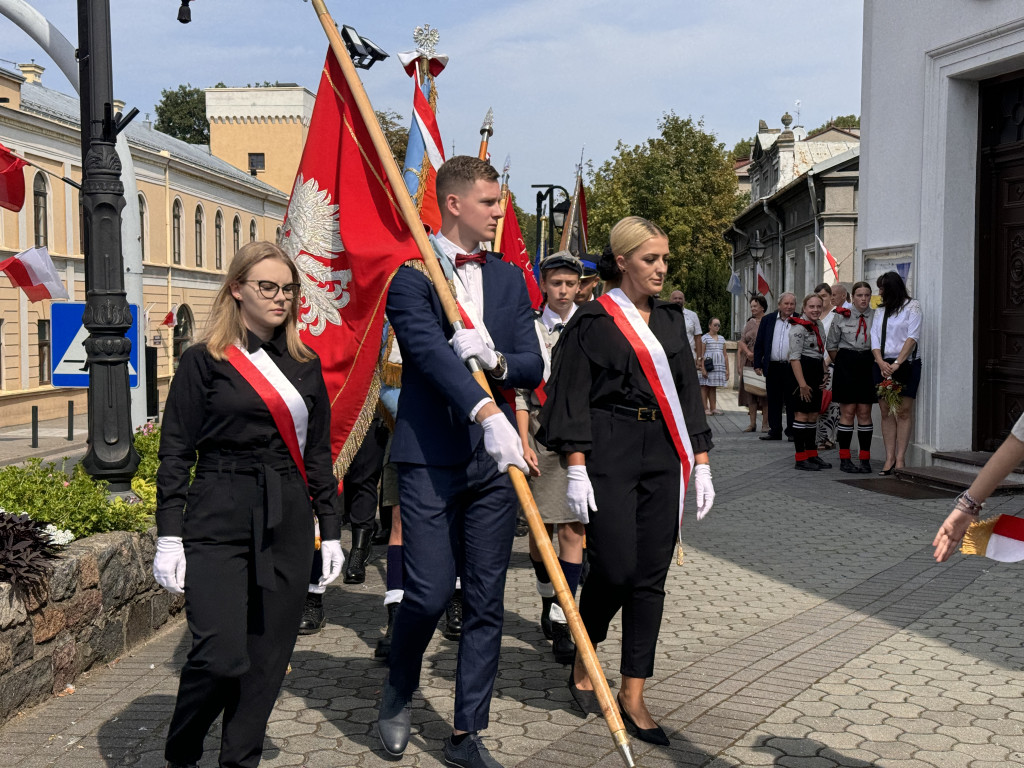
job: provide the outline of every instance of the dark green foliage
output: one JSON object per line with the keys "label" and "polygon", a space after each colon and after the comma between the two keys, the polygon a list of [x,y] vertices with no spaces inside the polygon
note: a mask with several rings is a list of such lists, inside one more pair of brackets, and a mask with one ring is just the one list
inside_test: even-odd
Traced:
{"label": "dark green foliage", "polygon": [[184,84],[173,90],[162,90],[160,102],[154,106],[157,117],[155,129],[191,144],[209,144],[209,125],[206,115],[205,95],[203,89],[197,87],[193,88],[190,84]]}
{"label": "dark green foliage", "polygon": [[833,127],[844,129],[860,129],[860,119],[859,115],[850,114],[848,115],[830,118],[829,121],[809,132],[807,136],[813,136]]}
{"label": "dark green foliage", "polygon": [[403,116],[394,110],[375,110],[376,116],[397,164],[400,169],[404,169],[405,158],[408,144],[409,128],[408,124],[404,122]]}
{"label": "dark green foliage", "polygon": [[50,561],[56,556],[56,547],[50,543],[49,537],[45,530],[45,523],[34,520],[25,514],[16,515],[0,511],[0,582],[10,582],[22,597],[32,595],[41,599]]}

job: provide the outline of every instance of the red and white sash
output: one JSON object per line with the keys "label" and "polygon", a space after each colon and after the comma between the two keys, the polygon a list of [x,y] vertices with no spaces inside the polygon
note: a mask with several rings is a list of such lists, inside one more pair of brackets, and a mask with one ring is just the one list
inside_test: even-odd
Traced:
{"label": "red and white sash", "polygon": [[234,344],[226,350],[228,361],[253,388],[267,407],[279,432],[283,439],[304,480],[308,481],[303,457],[306,444],[308,412],[302,396],[264,350],[260,349],[252,354]]}
{"label": "red and white sash", "polygon": [[681,472],[679,503],[679,523],[681,527],[686,492],[694,463],[694,456],[676,387],[665,351],[633,303],[620,289],[616,288],[602,295],[598,300],[611,317],[636,354],[646,378],[653,391],[680,460]]}

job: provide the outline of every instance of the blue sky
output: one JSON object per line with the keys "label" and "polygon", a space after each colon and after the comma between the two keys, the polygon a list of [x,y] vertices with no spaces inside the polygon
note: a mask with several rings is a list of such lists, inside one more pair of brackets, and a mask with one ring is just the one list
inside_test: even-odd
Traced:
{"label": "blue sky", "polygon": [[[511,154],[511,187],[524,209],[534,209],[533,183],[552,183],[570,187],[581,152],[596,165],[611,157],[619,140],[634,145],[655,134],[658,118],[667,111],[697,118],[727,146],[755,132],[759,118],[778,128],[781,115],[801,99],[801,122],[810,129],[839,114],[860,113],[862,0],[834,0],[817,4],[756,2],[752,0],[509,0],[500,3],[385,0],[356,2],[327,1],[336,22],[351,25],[393,56],[361,75],[373,105],[410,115],[412,85],[393,54],[413,48],[412,29],[426,23],[440,30],[439,52],[450,55],[450,65],[438,79],[440,127],[446,152],[477,153],[480,124],[489,106],[495,109],[495,133],[490,146],[496,167]],[[267,81],[295,82],[315,91],[328,44],[311,5],[300,0],[192,0],[192,24],[177,23],[178,0],[111,0],[115,97],[150,113],[162,90],[186,83],[206,88],[220,81],[233,85]],[[0,22],[0,67],[33,59],[47,67],[43,84],[70,93],[70,86],[33,41],[4,17]],[[78,38],[75,0],[28,0],[73,42]]]}

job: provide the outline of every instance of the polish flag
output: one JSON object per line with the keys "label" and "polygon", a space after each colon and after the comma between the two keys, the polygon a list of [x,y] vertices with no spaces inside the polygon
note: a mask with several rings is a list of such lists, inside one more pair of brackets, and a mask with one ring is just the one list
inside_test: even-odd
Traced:
{"label": "polish flag", "polygon": [[160,326],[165,326],[174,327],[177,323],[177,305],[172,305],[171,310],[166,315]]}
{"label": "polish flag", "polygon": [[817,243],[822,250],[834,274],[836,282],[839,282],[839,277],[837,269],[837,263],[835,259],[828,249],[825,246],[820,237],[816,237]]}
{"label": "polish flag", "polygon": [[48,299],[69,299],[69,295],[45,247],[37,247],[25,251],[0,262],[0,271],[5,272],[12,284],[22,289],[32,303]]}
{"label": "polish flag", "polygon": [[1024,518],[1003,514],[971,524],[963,540],[961,550],[963,554],[981,555],[1000,562],[1016,562],[1024,560]]}
{"label": "polish flag", "polygon": [[0,207],[16,212],[20,211],[24,204],[25,194],[25,181],[22,169],[27,163],[22,159],[13,154],[8,148],[0,144]]}
{"label": "polish flag", "polygon": [[758,293],[764,296],[771,295],[771,292],[769,284],[764,275],[761,269],[759,262],[756,266],[756,281]]}

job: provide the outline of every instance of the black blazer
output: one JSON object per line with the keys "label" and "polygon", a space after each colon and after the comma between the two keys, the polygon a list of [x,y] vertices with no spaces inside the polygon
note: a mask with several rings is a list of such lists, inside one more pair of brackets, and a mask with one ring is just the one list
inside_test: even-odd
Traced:
{"label": "black blazer", "polygon": [[779,312],[775,311],[764,315],[759,326],[754,348],[753,365],[755,369],[767,370],[771,361],[771,353]]}

